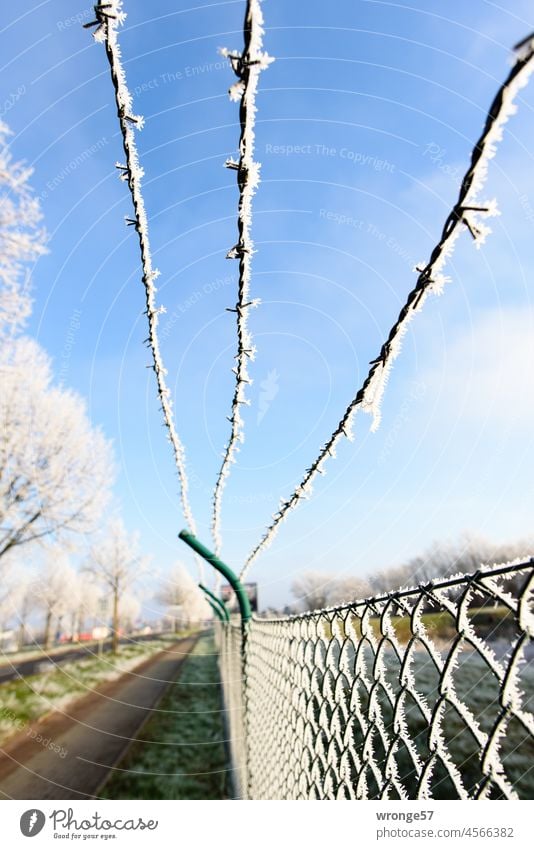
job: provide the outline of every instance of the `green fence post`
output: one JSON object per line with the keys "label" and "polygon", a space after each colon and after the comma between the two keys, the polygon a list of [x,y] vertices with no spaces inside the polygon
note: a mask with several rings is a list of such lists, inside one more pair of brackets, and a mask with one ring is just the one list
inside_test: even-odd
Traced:
{"label": "green fence post", "polygon": [[218,619],[223,623],[225,622],[223,615],[220,610],[211,600],[211,599],[208,598],[206,599],[212,610]]}
{"label": "green fence post", "polygon": [[232,569],[211,552],[201,543],[196,538],[193,534],[185,530],[179,533],[179,538],[187,544],[224,576],[234,591],[238,602],[243,626],[250,620],[252,614],[248,597],[241,582]]}
{"label": "green fence post", "polygon": [[195,535],[183,529],[179,534],[179,538],[188,545],[224,576],[234,591],[238,602],[241,616],[241,654],[242,718],[244,738],[244,743],[247,753],[247,760],[242,766],[244,774],[242,780],[244,788],[248,787],[249,753],[248,730],[248,715],[247,674],[247,647],[248,629],[247,624],[250,620],[252,615],[249,599],[241,582],[232,569],[196,539]]}
{"label": "green fence post", "polygon": [[208,603],[211,599],[212,604],[213,602],[221,612],[225,620],[228,622],[230,621],[230,616],[227,608],[224,602],[205,586],[201,583],[199,583],[199,587],[204,593],[207,597]]}

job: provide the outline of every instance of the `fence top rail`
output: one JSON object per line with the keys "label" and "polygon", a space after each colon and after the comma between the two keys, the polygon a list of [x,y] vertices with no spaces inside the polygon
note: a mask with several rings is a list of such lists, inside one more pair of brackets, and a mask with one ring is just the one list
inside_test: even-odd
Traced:
{"label": "fence top rail", "polygon": [[341,613],[363,607],[368,607],[389,602],[394,602],[401,598],[430,593],[434,591],[467,584],[471,585],[476,584],[479,579],[489,578],[530,569],[534,569],[534,556],[527,560],[523,558],[504,564],[496,565],[491,568],[484,568],[484,566],[472,573],[459,573],[443,580],[437,581],[428,581],[413,587],[396,589],[384,594],[341,604],[336,606],[308,611],[284,617],[260,617],[253,613],[252,621],[260,623],[285,623],[334,616]]}

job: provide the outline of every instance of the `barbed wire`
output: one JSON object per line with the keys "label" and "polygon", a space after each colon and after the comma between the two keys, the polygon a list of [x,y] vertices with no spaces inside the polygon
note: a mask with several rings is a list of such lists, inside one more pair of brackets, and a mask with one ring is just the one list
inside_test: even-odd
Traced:
{"label": "barbed wire", "polygon": [[[159,317],[166,309],[156,305],[156,288],[154,284],[160,273],[153,265],[149,237],[149,227],[141,185],[144,172],[140,167],[134,129],[141,130],[144,124],[142,116],[134,114],[132,97],[128,88],[122,61],[117,29],[126,19],[122,0],[108,0],[94,6],[95,20],[85,24],[83,28],[94,28],[93,36],[96,41],[104,44],[114,88],[117,111],[125,156],[125,163],[115,163],[121,177],[127,184],[131,195],[135,217],[125,219],[127,225],[133,227],[138,235],[141,257],[142,281],[145,288],[147,317],[149,334],[145,342],[152,352],[152,368],[156,376],[157,388],[164,420],[173,452],[180,485],[180,501],[187,526],[195,534],[196,529],[188,494],[189,484],[186,466],[185,450],[175,426],[172,401],[165,377],[167,373],[162,360],[157,329]],[[195,558],[202,580],[203,568],[201,559]]]}
{"label": "barbed wire", "polygon": [[400,351],[402,339],[414,314],[421,309],[429,293],[441,294],[444,286],[450,279],[443,274],[443,269],[452,254],[463,225],[470,233],[479,248],[491,231],[482,219],[499,214],[495,199],[484,204],[477,203],[477,198],[486,180],[489,160],[495,155],[497,143],[501,140],[504,125],[516,109],[514,100],[519,90],[527,84],[529,77],[534,70],[534,33],[515,45],[516,60],[490,106],[482,133],[472,150],[470,164],[461,184],[458,198],[447,218],[438,243],[434,248],[427,265],[415,267],[419,273],[415,287],[411,291],[377,358],[369,363],[371,367],[363,384],[346,409],[341,420],[289,498],[281,500],[281,504],[271,523],[249,555],[240,574],[242,580],[260,552],[272,542],[280,524],[300,500],[311,496],[313,479],[319,474],[324,474],[325,460],[335,457],[336,447],[343,437],[353,441],[352,426],[357,407],[373,415],[372,431],[376,430],[380,422],[380,405],[391,367]]}
{"label": "barbed wire", "polygon": [[256,110],[255,101],[260,72],[274,60],[262,50],[264,33],[261,0],[247,0],[244,22],[244,47],[242,53],[222,49],[221,54],[228,58],[238,81],[229,90],[230,100],[240,101],[240,123],[239,160],[227,159],[224,166],[236,171],[239,190],[238,217],[238,241],[227,254],[228,259],[239,259],[238,299],[234,308],[227,310],[236,314],[237,330],[237,344],[236,364],[232,370],[235,375],[235,386],[230,417],[231,430],[215,485],[212,503],[212,532],[216,555],[220,554],[222,542],[221,533],[221,511],[223,491],[230,471],[231,464],[235,462],[240,443],[244,442],[244,425],[239,406],[250,404],[245,395],[245,386],[251,383],[248,373],[247,360],[254,360],[255,351],[248,325],[248,311],[259,304],[259,299],[250,299],[251,264],[254,247],[251,235],[252,211],[252,199],[260,180],[260,164],[254,161],[255,121]]}

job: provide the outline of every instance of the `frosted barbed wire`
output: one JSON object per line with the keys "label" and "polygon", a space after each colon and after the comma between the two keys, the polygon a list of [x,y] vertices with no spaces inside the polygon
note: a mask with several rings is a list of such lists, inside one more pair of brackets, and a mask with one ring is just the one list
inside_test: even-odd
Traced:
{"label": "frosted barbed wire", "polygon": [[323,474],[325,461],[330,457],[335,457],[336,447],[343,437],[353,440],[352,425],[358,406],[373,416],[372,430],[376,431],[380,422],[380,404],[392,365],[400,351],[402,339],[414,314],[420,311],[428,294],[441,294],[444,286],[450,279],[442,273],[453,252],[455,243],[461,233],[461,224],[469,231],[478,248],[484,242],[491,229],[481,219],[498,215],[496,200],[480,204],[476,199],[485,183],[489,162],[494,156],[506,122],[517,110],[514,100],[519,90],[525,86],[534,69],[534,34],[531,34],[514,47],[516,59],[506,79],[500,87],[489,109],[482,134],[473,148],[469,167],[462,181],[458,198],[444,225],[440,240],[433,250],[427,264],[415,269],[418,273],[417,283],[410,293],[377,358],[370,363],[371,367],[362,386],[348,406],[336,429],[321,449],[317,458],[307,470],[302,480],[287,500],[282,499],[280,507],[261,539],[249,555],[239,577],[244,577],[258,554],[271,543],[281,523],[302,498],[309,497],[315,475]]}
{"label": "frosted barbed wire", "polygon": [[222,497],[231,464],[235,462],[240,442],[244,442],[244,424],[239,407],[249,403],[245,396],[245,385],[251,383],[248,373],[247,359],[253,360],[255,352],[248,326],[248,310],[258,305],[259,299],[250,299],[251,260],[254,246],[251,234],[252,212],[252,200],[260,179],[260,164],[254,161],[255,123],[256,108],[255,104],[259,75],[274,59],[262,50],[264,33],[261,0],[247,0],[244,24],[244,48],[242,54],[222,48],[221,53],[228,58],[238,81],[229,90],[230,100],[240,101],[240,122],[239,161],[228,158],[224,166],[236,171],[239,190],[238,219],[238,242],[227,254],[228,259],[239,259],[238,299],[235,308],[228,310],[236,313],[238,345],[235,366],[232,370],[236,377],[231,414],[228,418],[231,425],[230,437],[223,454],[223,458],[214,489],[212,505],[212,532],[216,555],[220,554],[222,542],[220,529]]}
{"label": "frosted barbed wire", "polygon": [[[110,68],[125,156],[125,164],[117,162],[116,166],[122,179],[128,184],[134,209],[134,218],[126,218],[126,223],[134,228],[138,234],[146,299],[146,311],[149,333],[146,341],[152,352],[152,368],[156,376],[158,394],[165,424],[172,447],[180,485],[180,500],[186,523],[192,532],[197,533],[188,495],[189,484],[186,467],[185,451],[175,426],[171,396],[165,378],[167,373],[161,355],[157,330],[159,317],[166,309],[162,306],[156,306],[156,289],[154,282],[160,274],[153,266],[149,237],[148,222],[141,184],[144,173],[139,163],[134,128],[141,130],[145,122],[141,115],[134,115],[132,97],[128,88],[118,41],[117,29],[126,19],[122,0],[110,0],[105,3],[100,2],[94,6],[95,20],[85,24],[83,28],[96,27],[93,35],[96,41],[104,44]],[[195,558],[202,579],[204,570],[200,559]]]}

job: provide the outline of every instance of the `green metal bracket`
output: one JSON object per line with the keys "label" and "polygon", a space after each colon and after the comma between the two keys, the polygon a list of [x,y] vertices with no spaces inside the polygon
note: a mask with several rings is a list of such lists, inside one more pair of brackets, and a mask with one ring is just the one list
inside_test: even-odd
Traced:
{"label": "green metal bracket", "polygon": [[225,620],[228,622],[230,621],[230,617],[229,612],[224,602],[219,598],[203,584],[199,583],[200,589],[204,592],[207,597],[208,602],[213,602],[221,612]]}
{"label": "green metal bracket", "polygon": [[241,582],[232,569],[211,552],[201,543],[196,538],[193,534],[185,530],[180,532],[179,537],[218,571],[222,574],[231,586],[236,595],[240,610],[242,622],[244,626],[250,619],[252,614],[248,597]]}
{"label": "green metal bracket", "polygon": [[221,622],[225,622],[223,615],[218,607],[208,598],[207,601],[210,606],[212,609],[215,615]]}

